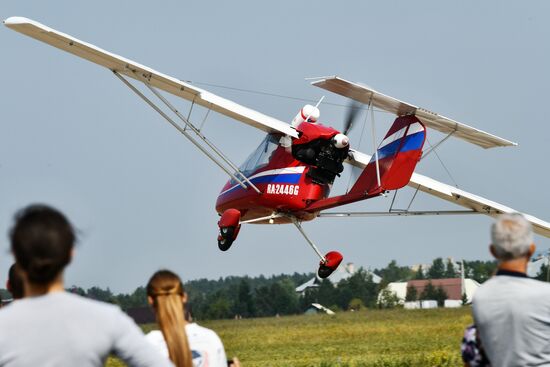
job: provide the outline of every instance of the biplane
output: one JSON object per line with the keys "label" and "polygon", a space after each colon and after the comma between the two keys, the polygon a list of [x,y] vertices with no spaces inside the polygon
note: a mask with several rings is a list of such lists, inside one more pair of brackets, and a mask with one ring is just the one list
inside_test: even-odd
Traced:
{"label": "biplane", "polygon": [[[293,224],[320,258],[318,274],[321,278],[327,277],[338,267],[343,257],[339,252],[333,251],[323,254],[303,230],[302,222],[328,216],[341,217],[383,215],[400,215],[486,214],[490,216],[517,211],[508,207],[435,180],[415,172],[416,164],[431,151],[423,150],[428,128],[438,131],[446,135],[432,150],[451,136],[484,148],[513,146],[517,144],[438,114],[383,94],[367,86],[335,76],[318,78],[312,85],[348,98],[372,111],[375,107],[393,114],[397,117],[371,156],[352,149],[347,135],[354,121],[353,113],[349,114],[343,132],[320,123],[320,104],[303,106],[290,123],[260,113],[197,87],[191,83],[182,81],[26,18],[13,16],[3,22],[11,29],[109,69],[123,83],[172,125],[230,177],[217,198],[216,209],[220,216],[219,222],[218,245],[221,251],[227,251],[236,239],[243,224]],[[196,106],[206,110],[205,120],[211,110],[266,132],[265,138],[242,165],[237,166],[201,132],[200,125],[190,120],[191,112]],[[466,210],[430,211],[346,212],[327,212],[329,209],[372,198],[408,186],[462,207]],[[345,164],[358,167],[361,171],[354,183],[344,194],[330,196],[333,182],[343,173]],[[536,233],[550,238],[550,223],[524,213]],[[189,112],[183,115],[160,91],[179,97],[191,102]],[[142,83],[144,88],[136,87],[136,81]]]}

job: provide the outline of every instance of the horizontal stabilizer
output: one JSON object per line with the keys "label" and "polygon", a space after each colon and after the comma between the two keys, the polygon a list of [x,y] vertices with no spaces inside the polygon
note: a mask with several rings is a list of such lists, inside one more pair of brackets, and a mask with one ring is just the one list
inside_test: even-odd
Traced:
{"label": "horizontal stabilizer", "polygon": [[352,99],[368,105],[371,104],[375,107],[399,116],[414,114],[428,127],[461,139],[484,148],[500,147],[505,146],[514,146],[518,144],[467,125],[458,122],[430,111],[415,106],[378,92],[370,87],[361,84],[355,83],[336,77],[327,77],[311,83],[319,87]]}

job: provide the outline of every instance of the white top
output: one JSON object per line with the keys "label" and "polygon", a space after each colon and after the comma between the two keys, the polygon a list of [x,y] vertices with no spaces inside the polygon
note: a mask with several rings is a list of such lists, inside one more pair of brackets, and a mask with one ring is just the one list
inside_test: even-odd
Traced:
{"label": "white top", "polygon": [[497,275],[480,286],[473,298],[473,315],[481,339],[481,343],[492,366],[506,367],[517,366],[550,366],[550,284],[525,277],[521,277],[510,275]]}
{"label": "white top", "polygon": [[171,362],[148,343],[140,328],[117,306],[84,298],[67,292],[58,292],[36,297],[25,298],[14,302],[0,310],[0,367],[34,366],[48,367],[67,366],[92,367],[103,366],[109,354],[113,353],[126,362],[128,366],[171,366]]}
{"label": "white top", "polygon": [[[185,326],[185,329],[192,354],[194,367],[227,367],[227,361],[224,347],[221,340],[215,332],[209,329],[202,327],[195,323],[190,323]],[[160,330],[156,330],[149,332],[146,336],[147,340],[152,344],[166,357],[169,355],[166,343]]]}

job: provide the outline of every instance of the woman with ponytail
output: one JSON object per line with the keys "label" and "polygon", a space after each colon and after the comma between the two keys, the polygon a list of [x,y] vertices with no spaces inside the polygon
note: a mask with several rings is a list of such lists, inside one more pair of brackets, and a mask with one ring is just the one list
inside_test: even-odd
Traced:
{"label": "woman with ponytail", "polygon": [[[160,270],[153,275],[147,285],[148,302],[154,309],[160,330],[151,331],[146,337],[154,345],[178,367],[226,367],[228,364],[222,342],[214,331],[200,326],[185,319],[185,305],[187,301],[187,297],[180,279],[176,274],[168,270]],[[238,361],[235,361],[234,366],[239,367]]]}
{"label": "woman with ponytail", "polygon": [[167,348],[169,357],[176,367],[192,367],[192,356],[185,330],[186,322],[184,316],[184,309],[183,305],[187,299],[183,289],[182,283],[177,275],[167,270],[163,270],[155,273],[148,283],[147,288],[148,301],[154,308],[159,326]]}
{"label": "woman with ponytail", "polygon": [[171,365],[170,361],[158,353],[146,340],[142,332],[134,322],[116,306],[87,299],[65,291],[63,277],[65,268],[72,260],[76,234],[69,220],[60,211],[45,205],[32,205],[18,212],[15,217],[15,223],[10,233],[11,249],[16,261],[17,270],[23,282],[24,298],[12,303],[0,311],[0,367],[21,366],[71,366],[88,367],[103,366],[110,353],[115,354],[130,366],[156,366],[167,367]]}

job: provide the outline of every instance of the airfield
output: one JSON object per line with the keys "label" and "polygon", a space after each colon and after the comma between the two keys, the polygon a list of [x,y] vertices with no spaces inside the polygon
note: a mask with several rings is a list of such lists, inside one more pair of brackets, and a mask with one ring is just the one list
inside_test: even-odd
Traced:
{"label": "airfield", "polygon": [[[238,357],[242,365],[248,367],[283,366],[314,367],[394,367],[459,366],[463,365],[460,355],[460,344],[464,328],[472,322],[470,306],[456,309],[409,310],[400,309],[384,310],[372,310],[353,312],[340,312],[333,316],[325,315],[306,315],[234,320],[218,320],[200,322],[207,327],[216,330],[223,341],[228,358]],[[107,363],[108,367],[125,366],[119,361],[112,359]],[[155,325],[141,325],[145,332],[155,328]]]}
{"label": "airfield", "polygon": [[[550,60],[545,40],[549,27],[543,16],[549,5],[538,1],[531,4],[469,1],[466,5],[374,3],[320,4],[285,1],[252,6],[243,3],[195,3],[131,8],[122,3],[81,4],[77,7],[37,3],[33,5],[11,2],[1,11],[2,19],[15,15],[27,16],[144,63],[197,86],[288,122],[305,103],[315,104],[326,92],[312,86],[304,77],[342,75],[519,143],[519,147],[485,150],[451,138],[418,166],[420,173],[549,221],[550,179],[547,168],[549,125],[537,106],[545,105],[550,74],[542,72]],[[4,83],[1,99],[7,102],[0,125],[0,228],[5,235],[15,210],[33,201],[50,203],[66,211],[82,232],[82,243],[67,274],[67,284],[108,287],[119,293],[144,285],[149,275],[160,268],[169,268],[188,279],[313,271],[318,261],[293,226],[248,225],[229,252],[219,252],[216,243],[218,217],[213,204],[228,177],[130,93],[110,72],[2,28]],[[411,310],[365,310],[327,315],[304,315],[228,320],[205,320],[198,323],[216,331],[223,341],[228,359],[236,355],[244,366],[387,366],[462,366],[459,349],[464,328],[472,322],[470,306],[457,309]],[[342,249],[346,260],[377,268],[395,257],[399,263],[424,263],[436,256],[488,260],[489,216],[463,216],[321,219],[304,226],[323,250]],[[219,114],[211,116],[202,131],[237,163],[243,162],[265,134]],[[385,211],[393,207],[421,209],[454,210],[458,206],[440,201],[408,186],[396,196],[383,197],[351,207],[355,210]],[[365,115],[352,133],[352,146],[370,154],[375,148],[370,135],[381,141],[393,118],[383,111],[373,110],[380,130],[372,135]],[[349,100],[328,94],[322,105],[321,122],[341,129]],[[350,166],[336,184],[334,192],[345,191],[355,173]],[[5,283],[6,270],[13,260],[8,255],[0,257],[0,285]],[[541,250],[548,249],[548,239],[538,236],[535,241]],[[430,131],[434,147],[447,135]],[[191,104],[174,99],[169,100],[187,112]],[[110,358],[107,367],[124,366],[123,362]],[[157,326],[141,325],[145,333]],[[208,115],[195,113],[199,122]]]}

